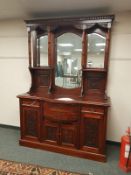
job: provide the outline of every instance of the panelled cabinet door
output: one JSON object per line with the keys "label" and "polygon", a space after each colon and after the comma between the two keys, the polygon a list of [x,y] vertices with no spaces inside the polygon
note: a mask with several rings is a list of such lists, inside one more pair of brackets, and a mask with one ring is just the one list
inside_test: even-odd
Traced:
{"label": "panelled cabinet door", "polygon": [[104,126],[103,115],[94,114],[84,113],[86,114],[82,114],[81,127],[81,149],[88,151],[91,151],[97,153],[101,153],[102,149],[103,151],[104,134],[105,130],[104,132]]}
{"label": "panelled cabinet door", "polygon": [[39,123],[40,123],[39,118],[40,120],[40,112],[39,108],[31,107],[24,106],[23,108],[22,106],[22,127],[21,125],[22,131],[22,137],[25,138],[31,139],[38,140],[39,136],[39,132],[40,128]]}
{"label": "panelled cabinet door", "polygon": [[60,140],[61,145],[66,146],[73,147],[77,147],[77,143],[79,142],[78,139],[78,126],[75,124],[62,124],[60,128],[60,137],[61,135]]}
{"label": "panelled cabinet door", "polygon": [[43,135],[43,141],[48,142],[46,143],[57,144],[59,143],[59,125],[57,123],[49,121],[50,120],[45,120],[43,126],[42,125]]}

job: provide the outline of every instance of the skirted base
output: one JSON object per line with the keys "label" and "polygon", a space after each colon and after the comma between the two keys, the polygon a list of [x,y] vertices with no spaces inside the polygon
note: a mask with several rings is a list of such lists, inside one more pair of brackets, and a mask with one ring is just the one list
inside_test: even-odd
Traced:
{"label": "skirted base", "polygon": [[101,154],[90,152],[89,152],[82,150],[71,148],[70,149],[65,147],[55,145],[51,144],[44,143],[38,142],[29,141],[29,140],[20,139],[19,141],[20,145],[29,147],[33,148],[37,148],[39,149],[51,151],[59,153],[64,153],[62,154],[68,155],[84,158],[98,161],[102,162],[106,162],[106,156],[105,154]]}

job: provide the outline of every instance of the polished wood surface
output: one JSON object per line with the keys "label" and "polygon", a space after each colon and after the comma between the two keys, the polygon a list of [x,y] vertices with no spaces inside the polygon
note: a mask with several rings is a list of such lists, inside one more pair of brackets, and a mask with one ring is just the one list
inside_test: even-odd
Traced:
{"label": "polished wood surface", "polygon": [[[109,106],[109,99],[104,100],[96,99],[96,101],[89,99],[85,99],[80,97],[75,99],[67,97],[64,98],[59,96],[49,95],[41,97],[37,96],[37,97],[28,94],[24,94],[19,96],[21,104],[21,137],[20,144],[25,146],[29,146],[48,150],[77,156],[102,161],[106,161],[105,150],[105,140],[107,113],[107,109]],[[57,146],[54,150],[54,145]]]}
{"label": "polished wood surface", "polygon": [[[21,133],[20,144],[25,146],[47,150],[80,157],[87,158],[99,161],[106,161],[106,154],[105,149],[107,117],[108,108],[110,105],[110,98],[106,96],[105,90],[106,90],[108,67],[109,50],[111,31],[108,27],[108,23],[112,23],[114,16],[110,15],[111,16],[102,16],[90,17],[74,18],[52,19],[26,20],[26,23],[28,30],[29,58],[29,69],[31,76],[31,87],[28,93],[17,95],[20,100],[20,117]],[[71,32],[82,37],[82,57],[81,66],[82,75],[81,86],[76,88],[71,89],[59,87],[55,85],[55,69],[57,61],[56,50],[56,41],[57,37],[67,32]],[[99,33],[104,32],[106,36],[105,58],[104,63],[104,68],[87,68],[87,64],[88,60],[87,56],[88,48],[88,40],[87,35],[97,30],[99,28]],[[40,53],[38,48],[40,44],[39,37],[44,35],[48,35],[48,66],[40,66]]]}

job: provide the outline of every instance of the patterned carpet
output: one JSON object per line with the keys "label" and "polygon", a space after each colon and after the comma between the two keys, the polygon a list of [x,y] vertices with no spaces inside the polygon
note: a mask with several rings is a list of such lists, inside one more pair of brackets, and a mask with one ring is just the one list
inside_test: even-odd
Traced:
{"label": "patterned carpet", "polygon": [[[47,168],[35,165],[23,163],[13,162],[15,161],[0,160],[0,175],[81,175],[83,174],[77,173],[64,171],[62,170],[58,170],[50,168]],[[85,175],[93,175],[92,173],[88,173]]]}

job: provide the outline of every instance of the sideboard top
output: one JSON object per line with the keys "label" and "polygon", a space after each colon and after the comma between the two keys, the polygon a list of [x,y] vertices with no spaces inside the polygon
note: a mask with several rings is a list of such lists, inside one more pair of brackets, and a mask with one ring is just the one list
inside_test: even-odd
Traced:
{"label": "sideboard top", "polygon": [[21,99],[22,98],[26,99],[39,100],[46,101],[54,103],[75,104],[89,104],[101,106],[105,106],[109,107],[110,105],[110,99],[109,97],[101,98],[99,95],[96,99],[96,95],[95,98],[89,96],[87,97],[82,97],[66,96],[54,94],[47,94],[43,96],[39,95],[38,93],[36,94],[32,94],[26,93],[24,94],[18,95],[17,97]]}

